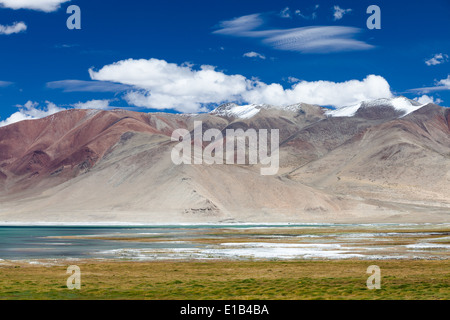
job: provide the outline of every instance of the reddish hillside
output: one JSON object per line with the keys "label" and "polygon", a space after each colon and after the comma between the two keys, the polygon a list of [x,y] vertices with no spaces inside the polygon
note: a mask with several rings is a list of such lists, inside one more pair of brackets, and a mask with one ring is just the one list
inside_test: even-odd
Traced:
{"label": "reddish hillside", "polygon": [[147,114],[122,110],[106,111],[78,110],[67,110],[42,119],[24,121],[0,128],[0,183],[7,184],[9,191],[15,191],[38,184],[44,177],[56,176],[60,179],[54,179],[53,183],[59,183],[63,180],[71,178],[91,168],[119,139],[123,133],[131,131],[167,135],[173,130],[158,130],[155,125],[155,121],[162,120],[156,115],[151,116]]}

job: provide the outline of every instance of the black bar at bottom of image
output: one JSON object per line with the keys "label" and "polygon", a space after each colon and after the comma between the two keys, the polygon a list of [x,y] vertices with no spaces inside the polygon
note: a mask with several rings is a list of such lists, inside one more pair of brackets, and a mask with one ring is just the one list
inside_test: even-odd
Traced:
{"label": "black bar at bottom of image", "polygon": [[89,316],[99,316],[104,317],[109,316],[145,314],[147,319],[160,319],[166,316],[170,319],[298,319],[313,315],[322,317],[342,315],[358,317],[365,316],[388,316],[398,315],[402,317],[415,314],[420,311],[433,310],[434,315],[441,310],[445,315],[449,306],[449,301],[324,301],[263,301],[243,301],[239,300],[235,301],[224,300],[212,301],[187,300],[137,301],[133,300],[117,301],[113,300],[99,301],[67,301],[0,301],[0,307],[3,313],[9,310],[17,317],[29,313],[34,315],[39,314],[48,318],[61,318],[61,310],[66,310],[66,315]]}

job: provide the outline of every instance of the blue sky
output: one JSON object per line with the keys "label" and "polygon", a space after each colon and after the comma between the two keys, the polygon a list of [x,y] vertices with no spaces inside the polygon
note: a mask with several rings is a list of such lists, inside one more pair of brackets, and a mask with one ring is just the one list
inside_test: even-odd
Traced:
{"label": "blue sky", "polygon": [[[298,101],[340,107],[364,99],[401,95],[424,102],[432,101],[450,107],[450,0],[410,1],[349,1],[307,0],[303,1],[225,0],[116,1],[82,0],[0,0],[0,125],[17,120],[39,117],[67,108],[104,108],[121,107],[141,111],[195,112],[208,110],[223,102],[288,104]],[[368,6],[374,4],[381,8],[381,29],[369,30],[366,25]],[[76,4],[81,10],[81,30],[68,30],[66,8]],[[16,113],[14,119],[5,120]]]}

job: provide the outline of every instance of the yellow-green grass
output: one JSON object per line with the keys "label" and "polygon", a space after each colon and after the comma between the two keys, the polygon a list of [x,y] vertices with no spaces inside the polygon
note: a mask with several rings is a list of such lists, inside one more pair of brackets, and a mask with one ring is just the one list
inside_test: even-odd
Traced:
{"label": "yellow-green grass", "polygon": [[[302,261],[168,261],[142,262],[120,261],[76,261],[81,270],[82,290],[69,290],[66,286],[67,277],[66,268],[71,262],[64,266],[38,266],[25,263],[12,263],[0,265],[0,299],[185,299],[239,299],[287,299],[292,300],[315,299],[450,299],[450,260],[391,260],[369,261],[364,260]],[[367,267],[373,264],[378,265],[381,269],[381,290],[370,290],[366,287]]]}

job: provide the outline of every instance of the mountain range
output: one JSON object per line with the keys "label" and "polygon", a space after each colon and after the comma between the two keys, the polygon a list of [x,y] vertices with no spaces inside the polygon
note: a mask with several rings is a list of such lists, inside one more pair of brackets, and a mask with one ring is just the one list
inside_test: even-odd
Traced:
{"label": "mountain range", "polygon": [[[195,114],[143,113],[120,109],[108,110],[71,109],[40,119],[23,121],[0,128],[0,223],[150,223],[155,223],[316,222],[450,222],[450,109],[433,104],[423,105],[403,97],[362,102],[353,106],[335,109],[301,103],[287,106],[225,104],[208,113]],[[182,128],[193,132],[195,121],[203,121],[203,131],[214,127],[225,133],[226,129],[280,129],[280,168],[276,176],[261,176],[260,165],[174,165],[170,154],[176,142],[171,140],[172,131]]]}

